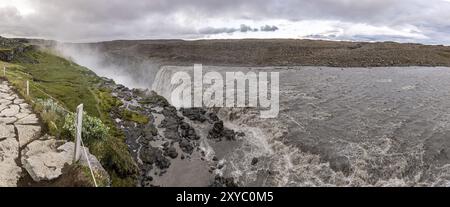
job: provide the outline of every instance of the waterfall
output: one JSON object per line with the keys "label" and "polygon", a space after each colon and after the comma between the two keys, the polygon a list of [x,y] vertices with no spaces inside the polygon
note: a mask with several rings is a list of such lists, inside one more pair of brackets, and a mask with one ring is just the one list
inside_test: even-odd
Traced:
{"label": "waterfall", "polygon": [[176,84],[171,84],[171,80],[173,75],[177,72],[182,71],[184,71],[188,73],[192,73],[193,69],[192,67],[184,66],[162,66],[157,73],[153,82],[152,86],[152,90],[154,91],[165,98],[169,101],[170,104],[171,100],[171,94],[174,89],[179,85]]}

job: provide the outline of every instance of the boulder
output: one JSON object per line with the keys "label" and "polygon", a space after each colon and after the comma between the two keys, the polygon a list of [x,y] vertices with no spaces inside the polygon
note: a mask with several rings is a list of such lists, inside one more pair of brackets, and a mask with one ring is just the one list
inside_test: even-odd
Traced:
{"label": "boulder", "polygon": [[189,124],[185,123],[182,123],[180,126],[180,135],[184,138],[186,138],[192,140],[199,140],[200,138],[196,133],[194,128],[192,128]]}
{"label": "boulder", "polygon": [[57,150],[61,143],[54,139],[50,139],[46,140],[37,140],[27,145],[22,151],[22,157],[21,159],[23,166],[35,182],[44,181],[49,181],[58,178],[62,174],[62,170],[65,164],[71,164],[73,156],[73,149],[71,153],[67,151],[62,150],[61,152]]}
{"label": "boulder", "polygon": [[[81,166],[88,167],[89,167],[87,160],[89,160],[91,166],[94,174],[98,184],[100,182],[107,185],[111,184],[110,183],[110,178],[107,172],[103,167],[100,162],[95,156],[90,153],[88,148],[85,147],[81,149],[81,153],[82,155],[79,161],[78,162]],[[73,157],[74,147],[75,146],[74,142],[68,142],[58,147],[58,149],[56,150],[67,152],[70,156],[71,159]],[[86,159],[85,152],[87,153],[88,159]]]}
{"label": "boulder", "polygon": [[211,139],[222,140],[222,138],[225,138],[227,140],[235,140],[236,134],[233,130],[228,129],[224,127],[223,121],[216,121],[218,122],[214,122],[212,129],[209,131],[208,138]]}
{"label": "boulder", "polygon": [[169,168],[171,163],[170,162],[166,157],[164,157],[163,153],[160,149],[152,147],[144,147],[146,148],[142,148],[140,152],[140,157],[142,161],[146,163],[151,165],[154,164],[159,168],[161,169],[165,169]]}
{"label": "boulder", "polygon": [[259,159],[255,157],[255,158],[252,159],[251,164],[252,165],[254,166],[255,165],[259,162]]}
{"label": "boulder", "polygon": [[188,154],[192,154],[193,150],[194,150],[194,146],[187,140],[186,139],[182,139],[179,143],[179,145],[182,151]]}
{"label": "boulder", "polygon": [[[74,143],[57,140],[51,137],[46,137],[36,140],[27,145],[22,151],[22,159],[21,159],[23,166],[35,182],[44,181],[51,181],[61,176],[63,172],[63,168],[68,165],[71,165],[73,161]],[[96,157],[89,153],[87,148],[86,148],[80,150],[82,155],[78,163],[82,166],[89,167],[84,151],[85,150],[97,181],[101,180],[103,184],[108,184],[110,179],[109,176]]]}
{"label": "boulder", "polygon": [[183,115],[189,119],[195,121],[204,122],[208,119],[205,117],[206,111],[202,108],[181,108],[180,111]]}
{"label": "boulder", "polygon": [[228,178],[220,176],[216,176],[214,181],[210,184],[210,187],[239,187],[237,183],[235,182],[233,178],[229,177]]}
{"label": "boulder", "polygon": [[165,149],[164,154],[164,155],[169,157],[173,159],[177,158],[178,157],[178,153],[175,148],[176,147],[169,147]]}

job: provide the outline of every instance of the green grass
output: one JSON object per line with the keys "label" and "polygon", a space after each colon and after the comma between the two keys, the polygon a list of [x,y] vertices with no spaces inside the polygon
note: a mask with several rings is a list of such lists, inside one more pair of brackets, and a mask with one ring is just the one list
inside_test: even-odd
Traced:
{"label": "green grass", "polygon": [[[91,116],[100,118],[104,124],[108,126],[111,130],[107,139],[92,143],[88,146],[93,154],[101,161],[103,165],[110,175],[112,180],[112,186],[134,186],[137,172],[137,168],[128,150],[122,130],[118,130],[108,114],[113,108],[118,106],[122,103],[111,95],[110,91],[97,87],[102,80],[89,70],[70,61],[47,52],[37,50],[33,49],[16,58],[10,63],[0,62],[0,65],[5,64],[7,68],[7,78],[14,86],[21,96],[25,98],[29,103],[33,100],[42,99],[53,99],[64,108],[72,112],[76,110],[77,105],[83,103],[85,111]],[[53,126],[60,126],[61,125],[52,115],[41,113],[40,108],[37,104],[33,104],[34,110],[44,119],[42,119],[50,130],[46,132],[53,135],[60,135]],[[25,96],[25,81],[30,80],[30,97]],[[4,75],[2,69],[0,75]]]}
{"label": "green grass", "polygon": [[[79,104],[83,103],[85,111],[87,111],[90,115],[98,117],[100,114],[96,107],[96,102],[95,95],[88,89],[98,82],[99,80],[92,72],[85,68],[68,61],[64,59],[51,54],[37,51],[31,51],[24,54],[29,57],[35,58],[38,62],[37,64],[29,64],[31,63],[22,64],[18,63],[23,66],[19,71],[29,75],[32,79],[31,84],[35,87],[50,95],[61,102],[64,108],[68,109],[70,111],[74,111]],[[37,93],[37,98],[48,98],[47,96],[41,93]]]}
{"label": "green grass", "polygon": [[148,117],[137,113],[129,110],[124,110],[121,115],[124,120],[131,121],[135,122],[139,124],[147,124],[149,122],[149,118]]}

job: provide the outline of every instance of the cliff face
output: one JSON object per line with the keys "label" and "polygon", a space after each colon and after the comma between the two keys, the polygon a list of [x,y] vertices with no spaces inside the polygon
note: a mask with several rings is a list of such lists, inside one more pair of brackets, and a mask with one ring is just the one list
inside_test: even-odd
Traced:
{"label": "cliff face", "polygon": [[24,53],[27,51],[31,50],[36,46],[34,46],[23,44],[27,42],[24,40],[9,39],[1,37],[0,38],[0,61],[9,62],[14,62],[12,61],[20,62],[33,63],[33,59],[29,58],[26,57]]}
{"label": "cliff face", "polygon": [[14,56],[14,51],[10,49],[0,49],[0,60],[3,61],[8,62],[12,61],[12,60]]}
{"label": "cliff face", "polygon": [[23,46],[18,41],[4,38],[0,37],[0,59],[1,61],[10,62],[14,59],[14,55],[16,52],[20,52],[24,50]]}

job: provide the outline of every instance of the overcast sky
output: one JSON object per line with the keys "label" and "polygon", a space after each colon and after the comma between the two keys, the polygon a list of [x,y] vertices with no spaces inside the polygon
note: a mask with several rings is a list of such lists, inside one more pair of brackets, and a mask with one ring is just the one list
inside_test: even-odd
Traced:
{"label": "overcast sky", "polygon": [[166,39],[170,38],[185,39],[220,38],[301,38],[343,40],[416,42],[424,43],[450,45],[450,0],[0,0],[0,35],[10,37],[33,37],[66,41],[81,42],[120,39]]}

